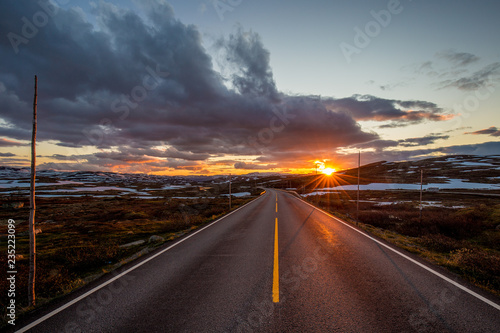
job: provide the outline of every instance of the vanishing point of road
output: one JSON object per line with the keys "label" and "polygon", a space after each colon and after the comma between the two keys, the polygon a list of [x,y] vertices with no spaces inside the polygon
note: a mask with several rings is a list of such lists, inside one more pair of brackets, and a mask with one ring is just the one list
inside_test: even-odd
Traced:
{"label": "vanishing point of road", "polygon": [[500,332],[500,304],[499,299],[467,284],[455,276],[369,235],[353,226],[327,214],[286,192],[268,189],[262,196],[203,228],[161,248],[136,262],[127,265],[63,299],[46,309],[17,324],[17,331],[42,332],[489,332]]}

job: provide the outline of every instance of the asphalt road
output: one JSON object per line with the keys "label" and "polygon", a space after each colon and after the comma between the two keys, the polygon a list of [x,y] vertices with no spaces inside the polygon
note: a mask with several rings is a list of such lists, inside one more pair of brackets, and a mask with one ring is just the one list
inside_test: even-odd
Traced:
{"label": "asphalt road", "polygon": [[467,285],[459,279],[402,251],[394,248],[320,211],[289,194],[269,189],[263,196],[198,232],[182,239],[98,281],[21,324],[17,329],[23,331],[28,327],[30,332],[489,332],[500,332],[500,303],[498,299]]}

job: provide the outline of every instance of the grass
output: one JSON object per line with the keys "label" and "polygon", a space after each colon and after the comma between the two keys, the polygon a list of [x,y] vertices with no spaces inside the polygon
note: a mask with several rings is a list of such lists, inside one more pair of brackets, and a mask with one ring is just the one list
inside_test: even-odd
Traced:
{"label": "grass", "polygon": [[[37,200],[36,228],[43,231],[37,235],[37,259],[36,286],[37,306],[42,306],[54,299],[81,287],[97,277],[116,268],[122,263],[137,257],[137,253],[145,249],[150,250],[160,246],[163,242],[148,243],[149,238],[153,235],[161,236],[165,241],[171,241],[190,231],[208,223],[229,212],[226,198],[184,200],[180,199],[148,200],[143,199],[119,198],[94,199],[90,197],[85,198],[41,198]],[[29,257],[28,221],[29,213],[29,203],[25,202],[23,207],[2,209],[0,213],[0,234],[6,234],[6,221],[13,218],[16,222],[16,254],[21,255],[16,261],[16,297],[17,315],[32,310],[28,305],[27,300]],[[0,279],[0,307],[6,309],[8,284],[7,279]],[[233,198],[232,203],[233,209],[251,200],[247,198]],[[119,246],[143,239],[144,244],[127,247]],[[7,256],[0,257],[0,267],[7,267]],[[7,249],[6,241],[2,241],[0,247],[1,253],[6,253]],[[4,311],[1,326],[6,325]]]}
{"label": "grass", "polygon": [[[496,228],[500,223],[500,205],[494,200],[483,199],[467,202],[467,208],[427,207],[423,209],[421,218],[415,195],[407,192],[393,193],[371,191],[363,194],[364,201],[378,196],[386,198],[369,203],[360,203],[360,210],[358,216],[359,226],[373,234],[445,268],[461,276],[470,282],[500,297],[500,230]],[[311,196],[306,199],[319,207],[346,220],[354,223],[356,215],[356,205],[346,192],[344,195],[318,196]],[[395,202],[403,200],[413,199],[413,202],[406,202],[383,206],[376,206],[374,202],[387,200],[389,194]]]}

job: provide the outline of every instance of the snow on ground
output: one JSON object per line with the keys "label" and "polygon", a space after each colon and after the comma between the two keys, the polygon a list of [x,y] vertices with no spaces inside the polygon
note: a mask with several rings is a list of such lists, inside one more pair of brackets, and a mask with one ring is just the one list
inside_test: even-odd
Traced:
{"label": "snow on ground", "polygon": [[[240,197],[249,196],[252,194],[249,192],[239,192],[237,193],[231,193],[231,196]],[[222,196],[227,196],[230,194],[222,194]]]}
{"label": "snow on ground", "polygon": [[[29,188],[30,186],[30,182],[28,182],[17,180],[0,180],[0,188],[14,188],[18,187],[23,188]],[[80,185],[84,184],[82,182],[68,181],[59,181],[56,183],[36,183],[36,187],[49,186],[57,186],[73,184]]]}
{"label": "snow on ground", "polygon": [[[423,189],[427,189],[430,187],[436,187],[441,190],[446,189],[473,189],[496,190],[500,190],[500,184],[494,184],[478,183],[466,182],[461,179],[449,179],[447,183],[431,183],[423,185]],[[420,184],[396,183],[372,183],[365,185],[360,185],[360,190],[394,190],[398,189],[407,190],[420,190]],[[329,188],[318,188],[316,192],[321,191],[326,191],[339,190],[344,191],[353,190],[357,190],[357,185],[346,185],[342,186],[338,186]],[[314,195],[313,193],[308,195]]]}
{"label": "snow on ground", "polygon": [[[459,209],[467,207],[465,206],[460,205],[454,206],[448,206],[444,205],[441,201],[422,201],[422,206],[425,207],[439,207],[448,208]],[[379,202],[375,203],[375,206],[387,206],[405,203],[408,203],[419,204],[419,202],[415,201],[414,202],[410,201],[398,201],[394,202]]]}
{"label": "snow on ground", "polygon": [[[170,190],[181,189],[192,186],[190,185],[192,184],[186,184],[182,185],[166,185],[161,188],[161,190]],[[153,190],[159,190],[157,189],[150,189]]]}
{"label": "snow on ground", "polygon": [[456,164],[463,166],[479,166],[491,167],[495,166],[490,163],[472,162],[463,161],[459,163]]}
{"label": "snow on ground", "polygon": [[148,193],[137,192],[137,190],[129,188],[120,187],[112,186],[99,186],[95,187],[77,187],[68,189],[46,190],[42,191],[45,192],[91,192],[110,191],[114,191],[131,192],[135,192],[139,194],[143,194],[145,195]]}

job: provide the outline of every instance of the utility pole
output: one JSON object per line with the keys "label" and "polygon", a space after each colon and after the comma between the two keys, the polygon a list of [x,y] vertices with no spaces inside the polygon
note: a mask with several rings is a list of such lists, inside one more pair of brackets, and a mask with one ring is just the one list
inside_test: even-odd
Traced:
{"label": "utility pole", "polygon": [[33,128],[32,133],[31,156],[31,172],[30,195],[30,207],[29,226],[30,248],[30,263],[29,270],[28,293],[28,303],[35,307],[35,283],[36,261],[36,250],[35,227],[35,212],[36,208],[35,201],[35,189],[36,167],[36,143],[37,121],[37,76],[35,75],[34,79],[35,83],[34,90],[33,115]]}
{"label": "utility pole", "polygon": [[356,216],[356,225],[358,224],[359,218],[359,207],[360,189],[360,152],[359,150],[358,157],[358,167],[357,192],[357,197]]}
{"label": "utility pole", "polygon": [[420,210],[419,218],[420,224],[422,221],[422,209],[423,209],[422,205],[422,201],[423,183],[423,168],[421,169],[420,190],[420,199],[419,212]]}
{"label": "utility pole", "polygon": [[229,175],[229,210],[231,210],[231,172]]}

